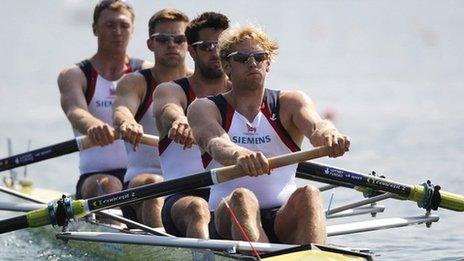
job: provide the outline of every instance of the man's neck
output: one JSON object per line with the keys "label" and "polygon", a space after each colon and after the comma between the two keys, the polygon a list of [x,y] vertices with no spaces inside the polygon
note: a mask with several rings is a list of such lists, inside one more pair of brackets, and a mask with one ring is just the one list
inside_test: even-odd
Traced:
{"label": "man's neck", "polygon": [[152,75],[154,76],[155,80],[159,83],[166,82],[174,80],[188,76],[189,72],[187,65],[183,64],[176,67],[168,67],[155,63],[155,66],[151,68]]}
{"label": "man's neck", "polygon": [[247,118],[250,122],[254,120],[260,109],[264,94],[264,85],[263,87],[251,90],[244,88],[234,88],[229,92],[227,93],[226,98],[230,104],[234,107],[235,110]]}
{"label": "man's neck", "polygon": [[194,74],[189,78],[192,88],[198,98],[200,98],[225,92],[229,89],[229,82],[224,73],[222,76],[213,79],[204,77],[199,71],[200,70],[195,70]]}
{"label": "man's neck", "polygon": [[112,80],[112,81],[120,79],[124,74],[127,69],[127,65],[129,61],[128,56],[124,53],[110,53],[98,51],[90,60],[96,71],[107,80]]}

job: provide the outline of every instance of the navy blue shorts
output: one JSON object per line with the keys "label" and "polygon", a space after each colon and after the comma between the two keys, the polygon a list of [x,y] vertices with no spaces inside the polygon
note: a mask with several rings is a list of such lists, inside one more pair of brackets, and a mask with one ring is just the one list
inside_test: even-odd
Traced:
{"label": "navy blue shorts", "polygon": [[173,205],[179,200],[184,197],[189,196],[195,196],[200,197],[207,201],[209,200],[210,188],[200,188],[202,189],[197,189],[185,192],[173,194],[165,198],[165,201],[162,210],[162,214],[161,212],[162,218],[163,226],[166,232],[172,235],[179,237],[186,237],[185,233],[181,233],[177,228],[171,216],[171,210]]}
{"label": "navy blue shorts", "polygon": [[[124,206],[120,206],[123,216],[124,217],[133,221],[141,223],[142,222],[138,220],[136,212],[134,208],[130,205],[122,205]],[[125,182],[124,184],[123,182],[123,190],[127,190],[128,188],[129,182]],[[134,228],[129,225],[128,226],[130,228]]]}
{"label": "navy blue shorts", "polygon": [[76,185],[76,193],[75,198],[78,199],[82,199],[81,191],[84,181],[91,176],[98,174],[101,174],[113,176],[117,178],[122,182],[120,183],[124,183],[124,177],[126,170],[127,169],[114,169],[116,170],[105,171],[93,172],[81,174],[78,181]]}
{"label": "navy blue shorts", "polygon": [[[276,215],[280,207],[273,207],[275,208],[261,209],[260,210],[261,220],[262,226],[271,244],[272,243],[282,243],[278,238],[276,234],[275,233],[274,226]],[[215,227],[214,222],[214,212],[212,212],[211,215],[211,220],[209,228],[209,231],[211,239],[224,239],[218,233]]]}

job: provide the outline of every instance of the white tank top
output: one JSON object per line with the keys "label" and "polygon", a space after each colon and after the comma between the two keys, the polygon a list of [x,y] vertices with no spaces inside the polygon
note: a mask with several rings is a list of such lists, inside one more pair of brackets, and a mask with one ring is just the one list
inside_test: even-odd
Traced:
{"label": "white tank top", "polygon": [[[115,81],[111,81],[107,80],[98,74],[91,64],[89,60],[85,60],[76,65],[83,71],[87,81],[87,86],[85,94],[89,112],[95,117],[112,126],[112,105],[116,97],[116,87],[119,80]],[[125,169],[127,165],[127,158],[123,140],[117,140],[111,144],[100,148],[100,146],[84,150],[79,152],[79,167],[81,175],[87,173],[108,171],[118,169]],[[129,73],[140,68],[143,61],[138,59],[130,59],[130,63],[126,72]],[[73,128],[75,137],[84,135]]]}
{"label": "white tank top", "polygon": [[[197,145],[193,145],[191,148],[183,149],[183,146],[164,136],[159,143],[159,155],[164,179],[169,180],[179,178],[205,171],[202,162],[200,149]],[[175,83],[182,87],[187,98],[187,107],[197,98],[189,83],[187,78],[182,78],[175,81]]]}
{"label": "white tank top", "polygon": [[[157,149],[155,147],[142,144],[134,152],[132,144],[126,143],[126,148],[128,159],[127,170],[124,177],[124,182],[128,182],[138,175],[143,173],[162,174],[158,153]],[[142,125],[145,134],[160,136],[157,129],[153,112],[152,95],[157,85],[151,73],[150,69],[145,69],[138,72],[143,75],[146,81],[147,90],[144,98],[140,104],[137,112],[134,117],[138,123]]]}
{"label": "white tank top", "polygon": [[[299,148],[290,137],[288,133],[283,127],[279,119],[279,92],[266,89],[262,105],[260,111],[256,116],[253,122],[249,122],[244,116],[234,110],[234,108],[220,95],[209,98],[215,102],[221,113],[223,121],[222,125],[228,134],[232,142],[254,151],[260,151],[267,157],[275,156],[299,150]],[[250,190],[256,195],[261,209],[281,206],[286,202],[292,193],[296,190],[295,175],[297,164],[271,170],[271,175],[263,175],[256,177],[251,177],[247,176],[223,183],[212,186],[209,201],[210,210],[213,211],[223,198],[227,197],[235,188],[246,188]],[[222,165],[212,159],[206,152],[203,156],[203,161],[207,169],[222,167]]]}

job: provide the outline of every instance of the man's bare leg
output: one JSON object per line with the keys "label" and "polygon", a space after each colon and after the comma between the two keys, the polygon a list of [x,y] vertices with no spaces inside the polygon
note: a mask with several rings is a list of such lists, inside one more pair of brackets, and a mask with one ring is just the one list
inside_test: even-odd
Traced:
{"label": "man's bare leg", "polygon": [[180,199],[175,203],[173,205],[171,211],[171,217],[174,223],[178,230],[184,233],[187,237],[207,239],[209,238],[209,231],[208,226],[210,219],[210,215],[208,203],[203,198],[194,196],[187,196]]}
{"label": "man's bare leg", "polygon": [[95,197],[116,192],[121,191],[123,186],[120,180],[114,176],[103,174],[95,174],[85,179],[82,184],[81,191],[81,195],[83,199]]}
{"label": "man's bare leg", "polygon": [[319,190],[312,186],[306,186],[298,189],[292,194],[287,202],[278,212],[276,217],[274,226],[275,232],[280,241],[284,243],[299,244],[307,244],[311,243],[324,244],[327,238],[325,217]]}
{"label": "man's bare leg", "polygon": [[[238,188],[233,191],[230,196],[225,199],[237,217],[239,223],[243,228],[250,240],[254,242],[270,242],[262,227],[258,201],[255,195],[250,190],[242,188]],[[225,203],[221,202],[215,211],[215,224],[217,232],[224,238],[238,240],[245,240],[242,235],[239,228],[235,225],[227,210]]]}
{"label": "man's bare leg", "polygon": [[[142,223],[151,227],[162,227],[161,210],[164,202],[164,198],[159,197],[145,200],[131,205],[134,209],[137,215],[137,219]],[[162,182],[164,179],[160,175],[154,174],[143,173],[138,175],[129,182],[128,188],[131,188],[149,184]]]}

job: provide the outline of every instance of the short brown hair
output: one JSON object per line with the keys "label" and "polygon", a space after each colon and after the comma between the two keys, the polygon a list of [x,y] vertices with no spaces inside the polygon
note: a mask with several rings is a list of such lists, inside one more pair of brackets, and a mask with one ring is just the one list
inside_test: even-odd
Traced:
{"label": "short brown hair", "polygon": [[186,28],[185,35],[186,35],[188,44],[191,44],[198,41],[199,35],[199,31],[206,28],[212,28],[216,30],[226,30],[229,26],[229,19],[224,15],[220,13],[212,12],[206,12],[191,21]]}
{"label": "short brown hair", "polygon": [[131,21],[134,22],[135,16],[134,11],[132,6],[126,2],[122,0],[101,0],[95,7],[94,11],[93,20],[93,24],[96,24],[102,12],[107,9],[114,11],[118,11],[119,12],[123,10],[127,10],[131,15]]}
{"label": "short brown hair", "polygon": [[149,32],[149,36],[150,36],[154,33],[156,25],[163,22],[176,21],[178,21],[188,23],[189,19],[187,15],[180,11],[176,9],[170,8],[165,8],[155,13],[149,20],[148,24]]}
{"label": "short brown hair", "polygon": [[233,46],[247,39],[252,39],[256,40],[259,44],[268,54],[271,61],[275,59],[279,47],[277,43],[269,39],[262,29],[256,26],[252,25],[248,25],[239,27],[231,28],[223,32],[220,36],[218,41],[218,45],[221,59],[226,60],[228,55],[233,51]]}

